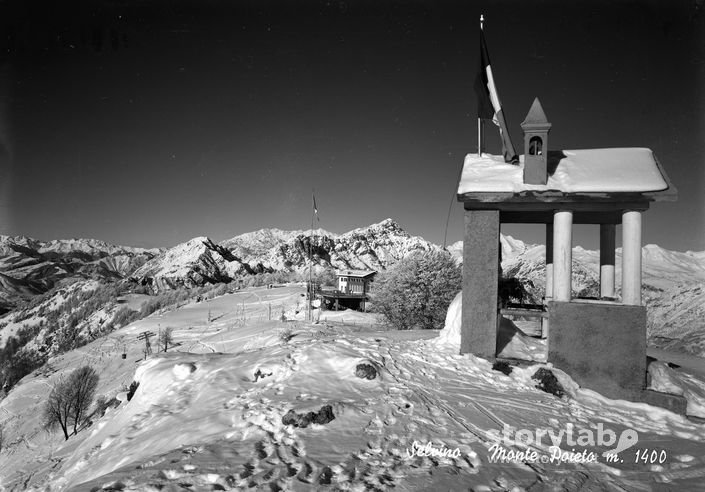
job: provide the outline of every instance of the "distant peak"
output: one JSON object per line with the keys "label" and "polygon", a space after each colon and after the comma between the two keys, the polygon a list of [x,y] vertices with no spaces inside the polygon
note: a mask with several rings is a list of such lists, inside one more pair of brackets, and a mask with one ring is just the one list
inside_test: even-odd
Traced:
{"label": "distant peak", "polygon": [[189,240],[179,244],[174,247],[174,248],[204,244],[211,243],[212,241],[206,236],[198,236],[200,237],[195,237]]}
{"label": "distant peak", "polygon": [[398,223],[394,220],[391,218],[387,218],[379,223],[380,226],[391,227],[399,227]]}
{"label": "distant peak", "polygon": [[344,235],[363,235],[375,231],[388,231],[403,234],[407,234],[405,230],[399,226],[399,225],[394,219],[388,218],[380,222],[372,224],[371,225],[355,229],[348,232]]}
{"label": "distant peak", "polygon": [[398,230],[402,229],[396,221],[390,218],[388,218],[378,223],[373,224],[367,227],[367,229],[378,228]]}

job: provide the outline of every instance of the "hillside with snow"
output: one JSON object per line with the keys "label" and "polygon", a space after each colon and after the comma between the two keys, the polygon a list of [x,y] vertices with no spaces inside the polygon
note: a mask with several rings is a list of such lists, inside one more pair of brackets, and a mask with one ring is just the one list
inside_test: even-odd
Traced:
{"label": "hillside with snow", "polygon": [[[507,376],[482,359],[457,355],[458,337],[452,311],[438,339],[433,332],[362,331],[354,326],[268,321],[269,305],[292,316],[301,308],[301,288],[250,289],[156,314],[120,329],[81,348],[50,359],[46,367],[29,376],[0,402],[4,439],[0,469],[0,485],[7,490],[303,490],[518,490],[554,486],[561,490],[646,490],[659,486],[694,491],[705,468],[705,426],[649,405],[607,399],[577,386],[568,376],[554,369],[568,394],[560,398],[537,389],[532,377],[544,364],[517,367]],[[565,452],[575,448],[564,433],[572,427],[574,437],[599,425],[618,434],[633,429],[644,448],[655,442],[668,455],[664,463],[646,464],[636,461],[632,449],[619,454],[623,461],[609,464],[601,454],[611,447],[590,443],[575,450],[595,453],[596,463],[551,462],[531,464],[493,461],[493,445],[516,451],[533,451],[548,458],[555,452],[549,439],[526,444],[514,437],[512,429],[550,429],[560,436],[558,446]],[[98,393],[115,402],[103,415],[93,415],[91,425],[66,441],[59,433],[48,433],[41,428],[41,409],[47,387],[73,368],[90,362],[100,373]],[[168,352],[144,357],[138,334],[147,330],[155,332],[167,326],[174,328],[174,341]],[[669,374],[676,381],[698,381],[697,373],[679,371]],[[140,383],[129,402],[125,391],[133,380]],[[452,455],[424,455],[423,449],[454,451]]]}
{"label": "hillside with snow", "polygon": [[[387,332],[375,313],[314,312],[315,323],[305,323],[304,287],[242,288],[243,280],[261,277],[267,284],[274,274],[305,272],[310,248],[316,267],[382,269],[411,253],[439,247],[409,234],[391,219],[349,232],[259,230],[217,243],[204,236],[165,250],[138,250],[87,240],[41,242],[24,237],[0,240],[0,283],[21,292],[25,303],[0,317],[0,342],[17,337],[21,364],[31,364],[0,400],[0,487],[9,490],[242,490],[431,490],[501,490],[542,488],[550,483],[567,490],[647,490],[659,485],[684,490],[696,488],[705,469],[705,432],[699,422],[648,405],[609,400],[577,386],[567,375],[553,369],[567,393],[561,398],[538,390],[532,376],[547,364],[519,365],[507,376],[483,360],[459,355],[459,301],[452,304],[443,332]],[[650,245],[643,248],[644,297],[649,309],[650,345],[699,355],[705,352],[704,254],[674,252]],[[635,461],[633,454],[621,453],[622,462],[524,464],[493,462],[493,447],[504,427],[565,431],[569,424],[586,431],[602,424],[618,433],[635,429],[642,443],[658,443],[669,459],[656,465]],[[65,441],[60,433],[49,433],[42,427],[42,407],[50,388],[70,371],[88,362],[101,375],[97,394],[110,403],[104,413],[93,414],[87,427]],[[699,358],[681,354],[677,370],[661,361],[651,365],[652,383],[685,395],[690,415],[705,417],[705,366]],[[530,292],[540,296],[544,283],[544,247],[501,236],[503,274],[519,278]],[[545,342],[525,335],[510,322],[501,325],[500,336],[508,338],[502,356],[545,360]],[[574,296],[592,296],[598,283],[598,253],[576,247],[574,253]],[[168,352],[145,356],[141,332],[159,333],[169,327],[175,335]],[[529,444],[512,439],[499,442],[508,450],[552,455],[549,442]],[[423,456],[423,448],[455,450],[453,456]],[[462,262],[462,242],[447,249]],[[134,380],[140,384],[128,402],[127,389]],[[585,448],[601,457],[606,448],[596,445]],[[49,282],[32,287],[45,273]]]}

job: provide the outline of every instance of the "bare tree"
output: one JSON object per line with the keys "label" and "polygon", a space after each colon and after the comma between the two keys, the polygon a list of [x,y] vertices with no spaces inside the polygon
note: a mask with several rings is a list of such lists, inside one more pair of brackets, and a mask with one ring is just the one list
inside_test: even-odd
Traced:
{"label": "bare tree", "polygon": [[69,437],[69,427],[75,435],[86,419],[87,413],[92,401],[100,378],[91,366],[84,366],[75,370],[66,378],[61,378],[56,384],[50,393],[44,409],[45,426],[48,430],[60,426],[67,441]]}
{"label": "bare tree", "polygon": [[[168,348],[173,342],[173,327],[167,327],[159,334],[159,343],[163,348],[166,353]],[[209,316],[210,318],[210,313]]]}
{"label": "bare tree", "polygon": [[69,419],[71,407],[71,401],[68,392],[69,387],[66,380],[61,378],[56,384],[50,393],[44,409],[44,421],[45,427],[49,430],[56,428],[58,425],[62,429],[65,439],[68,440],[69,436],[68,430],[69,426]]}
{"label": "bare tree", "polygon": [[72,408],[73,432],[76,434],[80,426],[85,420],[93,400],[98,383],[99,377],[95,370],[89,366],[84,366],[73,371],[69,379],[73,387],[72,395],[74,403]]}

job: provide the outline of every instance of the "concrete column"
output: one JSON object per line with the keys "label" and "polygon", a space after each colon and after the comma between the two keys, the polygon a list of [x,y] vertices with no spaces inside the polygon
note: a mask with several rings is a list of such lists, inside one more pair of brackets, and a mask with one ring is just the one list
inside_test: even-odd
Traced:
{"label": "concrete column", "polygon": [[629,305],[641,305],[641,212],[637,211],[625,211],[622,216],[622,303]]}
{"label": "concrete column", "polygon": [[616,224],[600,224],[600,293],[601,297],[615,297],[615,240]]}
{"label": "concrete column", "polygon": [[546,246],[545,253],[546,262],[545,281],[545,298],[547,301],[552,299],[553,295],[553,271],[554,273],[553,264],[553,224],[546,224],[545,239]]}
{"label": "concrete column", "polygon": [[499,269],[499,245],[500,223],[499,210],[466,210],[463,255],[462,323],[460,353],[470,353],[485,358],[494,359],[496,355],[497,341],[498,291]]}
{"label": "concrete column", "polygon": [[573,215],[572,211],[567,211],[563,210],[554,212],[553,237],[553,300],[566,302],[570,301],[571,297],[572,257],[572,227]]}

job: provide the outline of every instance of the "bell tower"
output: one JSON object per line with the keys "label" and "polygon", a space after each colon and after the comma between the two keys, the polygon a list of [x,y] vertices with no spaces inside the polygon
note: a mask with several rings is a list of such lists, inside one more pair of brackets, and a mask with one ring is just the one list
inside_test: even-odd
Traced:
{"label": "bell tower", "polygon": [[524,135],[524,169],[523,180],[525,184],[544,185],[547,183],[548,173],[547,168],[548,146],[548,134],[552,126],[548,121],[538,98],[535,99],[525,119],[521,124]]}

